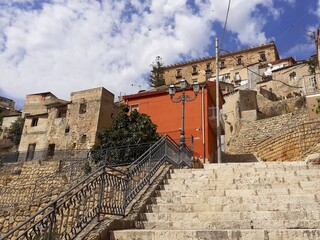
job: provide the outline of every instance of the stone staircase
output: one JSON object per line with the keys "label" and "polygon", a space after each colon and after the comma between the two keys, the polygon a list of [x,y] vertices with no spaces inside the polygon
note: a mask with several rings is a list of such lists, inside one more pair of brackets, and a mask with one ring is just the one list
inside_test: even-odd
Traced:
{"label": "stone staircase", "polygon": [[145,212],[141,214],[140,220],[136,222],[136,229],[119,230],[111,232],[110,236],[111,240],[170,240],[201,239],[206,240],[287,240],[320,239],[320,207],[318,198],[320,197],[320,166],[314,165],[307,165],[303,162],[282,163],[278,162],[268,163],[258,162],[256,163],[241,163],[215,164],[205,165],[205,169],[188,169],[174,170],[166,184],[161,186],[151,204],[147,205]]}

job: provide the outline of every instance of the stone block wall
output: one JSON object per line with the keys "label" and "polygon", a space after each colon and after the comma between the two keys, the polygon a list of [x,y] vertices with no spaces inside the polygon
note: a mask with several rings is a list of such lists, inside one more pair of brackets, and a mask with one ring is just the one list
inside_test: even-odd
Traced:
{"label": "stone block wall", "polygon": [[84,171],[81,169],[83,165],[84,161],[39,161],[36,160],[32,161],[20,163],[6,164],[0,168],[0,236],[7,232],[47,205],[61,194],[67,190],[84,176]]}
{"label": "stone block wall", "polygon": [[303,157],[308,150],[320,141],[320,125],[319,127],[320,120],[316,120],[314,121],[310,121],[291,127],[284,132],[278,134],[270,137],[265,140],[259,144],[257,152],[257,156],[262,160],[269,161],[289,161],[302,160]]}
{"label": "stone block wall", "polygon": [[308,118],[307,112],[304,109],[295,113],[284,114],[284,115],[274,117],[251,122],[240,122],[240,128],[239,132],[232,136],[229,146],[227,147],[228,151],[227,153],[236,154],[243,154],[252,153],[256,152],[258,147],[260,143],[271,137],[279,134],[284,132],[288,129],[301,124]]}

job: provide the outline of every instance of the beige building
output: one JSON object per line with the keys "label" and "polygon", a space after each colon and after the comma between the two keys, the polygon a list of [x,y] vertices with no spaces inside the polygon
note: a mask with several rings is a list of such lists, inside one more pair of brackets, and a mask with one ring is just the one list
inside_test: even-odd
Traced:
{"label": "beige building", "polygon": [[44,93],[32,94],[27,96],[23,110],[25,117],[25,124],[19,147],[20,156],[18,160],[27,160],[55,155],[55,151],[62,150],[89,150],[97,141],[96,134],[111,124],[113,114],[117,111],[114,101],[114,95],[102,87],[92,89],[71,93],[71,101],[67,101],[59,99],[53,94],[48,92]]}
{"label": "beige building", "polygon": [[[305,95],[308,88],[310,75],[309,70],[309,66],[307,61],[303,61],[290,65],[283,66],[283,67],[271,70],[270,68],[269,72],[270,74],[263,80],[257,84],[257,89],[262,88],[270,90],[280,98],[283,99],[292,97],[296,95]],[[264,70],[269,71],[265,69],[264,69]]]}
{"label": "beige building", "polygon": [[224,147],[227,152],[230,143],[230,140],[232,135],[239,131],[239,121],[254,121],[258,119],[258,111],[257,96],[257,92],[252,90],[247,89],[245,90],[237,90],[231,93],[224,95],[225,102],[222,107],[221,114],[222,119],[225,133],[224,140],[225,142]]}
{"label": "beige building", "polygon": [[[265,63],[274,61],[279,59],[279,54],[273,41],[271,43],[229,53],[221,52],[219,63],[219,77],[220,81],[234,84],[236,86],[240,86],[248,83],[248,77],[247,66],[256,63]],[[164,78],[167,85],[177,82],[184,78],[190,83],[195,80],[196,80],[200,83],[207,81],[214,81],[216,78],[216,70],[215,57],[208,57],[185,62],[184,62],[166,66],[164,73]]]}

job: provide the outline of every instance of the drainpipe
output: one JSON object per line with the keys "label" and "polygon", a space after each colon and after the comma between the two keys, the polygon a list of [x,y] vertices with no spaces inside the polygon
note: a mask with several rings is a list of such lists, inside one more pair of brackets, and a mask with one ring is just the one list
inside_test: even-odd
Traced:
{"label": "drainpipe", "polygon": [[202,124],[201,128],[202,130],[202,137],[203,151],[204,162],[205,164],[206,158],[205,141],[205,125],[204,121],[205,117],[204,110],[204,86],[202,86],[202,89],[201,94],[202,92],[201,101],[201,113],[202,117],[201,115],[202,123],[200,124]]}

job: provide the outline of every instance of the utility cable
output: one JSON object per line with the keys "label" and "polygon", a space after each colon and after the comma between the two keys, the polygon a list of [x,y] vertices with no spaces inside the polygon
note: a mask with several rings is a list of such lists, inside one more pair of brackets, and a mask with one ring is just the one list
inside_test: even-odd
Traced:
{"label": "utility cable", "polygon": [[227,24],[229,13],[231,2],[231,0],[229,0],[227,11],[225,20],[223,32],[221,42],[220,44],[220,48],[222,48],[225,34],[226,30]]}

